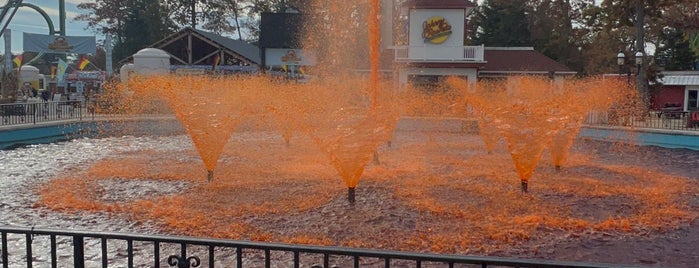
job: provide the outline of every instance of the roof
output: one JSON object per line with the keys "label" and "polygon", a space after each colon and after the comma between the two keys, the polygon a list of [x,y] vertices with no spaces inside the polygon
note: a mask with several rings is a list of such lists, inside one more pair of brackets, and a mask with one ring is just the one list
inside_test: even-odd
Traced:
{"label": "roof", "polygon": [[476,7],[476,5],[470,1],[466,0],[443,0],[439,1],[433,0],[411,0],[406,2],[403,6],[414,9],[464,9]]}
{"label": "roof", "polygon": [[244,57],[257,64],[261,64],[260,49],[256,46],[251,44],[245,41],[228,38],[214,33],[208,32],[202,30],[194,29],[195,32],[221,45],[226,48],[235,52]]}
{"label": "roof", "polygon": [[545,74],[553,72],[567,74],[573,74],[577,73],[564,65],[534,50],[534,47],[485,47],[484,56],[486,63],[479,73],[491,73],[514,74],[520,73],[525,74]]}
{"label": "roof", "polygon": [[662,78],[660,80],[663,85],[668,85],[695,86],[699,85],[699,74],[697,75],[666,75]]}
{"label": "roof", "polygon": [[[188,61],[201,61],[201,59],[213,59],[212,51],[220,49],[240,59],[245,59],[247,63],[259,65],[261,61],[260,51],[258,47],[245,41],[232,39],[213,33],[186,27],[177,32],[170,35],[148,46],[147,48],[157,48],[166,51],[171,57],[180,56],[179,62],[183,64],[195,64],[197,63],[187,62],[187,56],[175,55],[179,52],[181,54],[191,50],[193,57]],[[189,46],[196,46],[195,42],[187,42],[187,35],[195,36],[197,41],[196,43],[208,45],[208,50],[202,50],[201,47],[189,48]],[[133,60],[133,54],[119,61],[120,65]],[[184,49],[171,49],[170,46],[180,46]]]}

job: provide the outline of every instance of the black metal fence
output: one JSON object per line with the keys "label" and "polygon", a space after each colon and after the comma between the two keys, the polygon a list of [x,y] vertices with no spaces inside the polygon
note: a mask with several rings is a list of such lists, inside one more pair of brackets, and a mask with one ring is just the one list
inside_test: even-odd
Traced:
{"label": "black metal fence", "polygon": [[585,119],[585,123],[591,125],[603,125],[636,128],[663,129],[670,130],[699,131],[699,111],[688,111],[672,112],[650,111],[647,115],[635,116],[631,116],[627,115],[621,116],[610,114],[605,111],[598,111],[596,112],[590,112]]}
{"label": "black metal fence", "polygon": [[85,113],[87,113],[84,101],[52,101],[44,102],[38,101],[36,102],[24,102],[0,104],[0,116],[1,118],[0,125],[34,124],[44,122],[72,119],[82,120]]}
{"label": "black metal fence", "polygon": [[11,227],[0,227],[2,264],[4,268],[21,266],[34,267],[154,267],[295,267],[329,268],[334,267],[536,267],[624,267],[619,265],[613,265],[488,257],[411,253],[392,251],[298,245],[184,237],[57,230]]}

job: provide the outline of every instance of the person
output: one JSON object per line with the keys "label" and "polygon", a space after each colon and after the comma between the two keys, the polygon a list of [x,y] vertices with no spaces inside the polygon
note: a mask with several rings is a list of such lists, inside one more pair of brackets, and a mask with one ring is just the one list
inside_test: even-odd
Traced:
{"label": "person", "polygon": [[44,102],[48,102],[48,101],[50,97],[50,93],[48,89],[47,90],[43,90],[41,93],[41,98]]}
{"label": "person", "polygon": [[23,86],[19,91],[18,94],[18,98],[21,99],[25,99],[31,96],[31,90],[32,90],[31,86],[29,82],[25,82]]}

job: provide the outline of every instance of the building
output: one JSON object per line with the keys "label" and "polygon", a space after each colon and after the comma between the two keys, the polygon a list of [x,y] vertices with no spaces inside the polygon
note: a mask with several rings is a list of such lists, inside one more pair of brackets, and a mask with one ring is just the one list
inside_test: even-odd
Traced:
{"label": "building", "polygon": [[662,71],[660,80],[662,86],[658,93],[652,94],[651,109],[656,110],[662,110],[663,108],[676,107],[677,110],[686,112],[699,110],[699,71]]}
{"label": "building", "polygon": [[[258,47],[245,41],[232,39],[216,34],[200,30],[187,27],[149,46],[149,48],[155,48],[164,51],[169,57],[171,71],[177,73],[205,73],[213,71],[220,73],[253,73],[259,71],[259,66],[261,62],[260,55]],[[122,65],[133,61],[133,56],[119,61]]]}
{"label": "building", "polygon": [[[466,18],[476,5],[470,1],[460,0],[431,1],[427,0],[410,0],[400,7],[402,17],[407,17],[408,35],[407,45],[387,47],[395,52],[394,61],[399,84],[439,82],[445,76],[458,76],[473,82],[483,78],[493,78],[517,75],[544,75],[555,79],[575,75],[576,72],[536,51],[531,47],[489,47],[485,44],[474,46],[463,46],[467,23]],[[385,4],[393,1],[384,1]]]}

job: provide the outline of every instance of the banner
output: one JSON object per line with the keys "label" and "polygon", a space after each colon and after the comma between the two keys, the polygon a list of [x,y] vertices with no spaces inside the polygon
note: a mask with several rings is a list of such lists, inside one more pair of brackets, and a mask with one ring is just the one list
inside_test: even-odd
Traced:
{"label": "banner", "polygon": [[94,36],[61,36],[27,33],[23,33],[23,50],[25,51],[42,53],[65,53],[88,54],[96,54],[96,41]]}
{"label": "banner", "polygon": [[11,44],[11,30],[7,28],[3,34],[3,37],[5,42],[4,63],[4,69],[5,73],[9,73],[12,71],[13,67],[12,63]]}
{"label": "banner", "polygon": [[107,76],[111,76],[113,71],[112,62],[112,44],[111,37],[108,33],[105,40],[104,44],[106,55],[106,74]]}
{"label": "banner", "polygon": [[64,79],[65,73],[68,66],[68,65],[66,62],[59,58],[58,61],[56,74],[57,76],[57,80],[59,81],[63,81]]}
{"label": "banner", "polygon": [[87,58],[83,56],[79,62],[78,65],[79,70],[84,70],[84,69],[90,62]]}
{"label": "banner", "polygon": [[21,54],[17,56],[13,59],[13,61],[18,68],[21,67],[23,60],[23,55]]}

